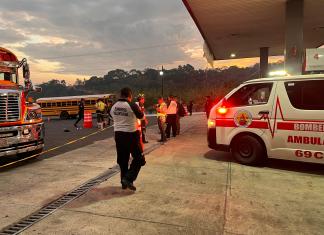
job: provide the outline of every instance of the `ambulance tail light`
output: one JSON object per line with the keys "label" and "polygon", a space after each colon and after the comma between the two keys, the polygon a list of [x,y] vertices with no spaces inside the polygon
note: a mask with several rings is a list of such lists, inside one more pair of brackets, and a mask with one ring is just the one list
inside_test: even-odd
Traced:
{"label": "ambulance tail light", "polygon": [[208,128],[215,128],[216,126],[215,120],[211,119],[208,119]]}
{"label": "ambulance tail light", "polygon": [[228,111],[228,108],[224,106],[220,106],[222,107],[217,108],[217,113],[221,115],[225,115]]}
{"label": "ambulance tail light", "polygon": [[216,109],[216,113],[221,115],[225,115],[228,111],[229,104],[228,103],[225,97],[222,101],[220,106]]}

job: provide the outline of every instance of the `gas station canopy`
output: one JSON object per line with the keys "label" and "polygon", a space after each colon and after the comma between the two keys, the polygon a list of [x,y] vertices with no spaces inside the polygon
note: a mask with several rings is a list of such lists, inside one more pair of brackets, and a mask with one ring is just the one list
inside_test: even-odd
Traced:
{"label": "gas station canopy", "polygon": [[[182,0],[197,26],[209,50],[213,60],[221,60],[230,59],[231,55],[236,58],[259,57],[260,53],[260,48],[264,47],[269,48],[268,55],[283,55],[288,45],[284,43],[287,39],[287,1],[292,2],[296,0],[205,0],[201,1],[197,0]],[[303,7],[302,37],[303,48],[317,48],[324,44],[324,0],[303,0]],[[293,15],[295,10],[291,7]],[[289,17],[294,20],[294,16]]]}

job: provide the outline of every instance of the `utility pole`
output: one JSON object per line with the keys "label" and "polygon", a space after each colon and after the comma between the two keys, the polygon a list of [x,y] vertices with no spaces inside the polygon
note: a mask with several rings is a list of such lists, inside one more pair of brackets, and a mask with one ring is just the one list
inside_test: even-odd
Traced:
{"label": "utility pole", "polygon": [[161,78],[161,94],[163,98],[164,96],[164,78],[163,74],[164,76],[163,65],[162,68],[159,74],[160,74]]}

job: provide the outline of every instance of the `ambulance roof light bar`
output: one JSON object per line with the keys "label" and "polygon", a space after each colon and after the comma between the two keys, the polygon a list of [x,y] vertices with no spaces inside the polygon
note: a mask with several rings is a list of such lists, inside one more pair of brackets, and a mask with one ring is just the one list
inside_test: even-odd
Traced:
{"label": "ambulance roof light bar", "polygon": [[273,71],[269,72],[269,76],[271,77],[280,76],[289,76],[289,74],[284,70],[276,70],[278,71]]}

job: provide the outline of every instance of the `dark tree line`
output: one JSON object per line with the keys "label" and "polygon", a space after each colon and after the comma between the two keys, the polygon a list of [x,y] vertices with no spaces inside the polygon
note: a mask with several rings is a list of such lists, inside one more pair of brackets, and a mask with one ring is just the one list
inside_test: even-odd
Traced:
{"label": "dark tree line", "polygon": [[[164,95],[166,96],[170,94],[180,96],[186,103],[193,99],[197,109],[202,109],[205,96],[210,95],[215,99],[219,99],[232,89],[244,81],[259,77],[259,64],[251,67],[241,68],[235,66],[219,69],[207,69],[209,70],[195,69],[190,63],[176,68],[165,70],[163,75],[164,83]],[[67,85],[64,80],[59,81],[54,79],[40,85],[44,91],[36,96],[41,97],[66,96],[75,95],[93,94],[100,93],[117,93],[123,87],[128,86],[133,90],[135,95],[139,93],[145,93],[148,108],[156,102],[157,97],[161,95],[162,78],[159,73],[160,71],[152,68],[148,68],[143,71],[134,69],[127,71],[120,69],[109,71],[103,77],[93,76],[86,80],[81,80],[77,79],[74,85]],[[271,66],[280,66],[280,64],[275,64]]]}

